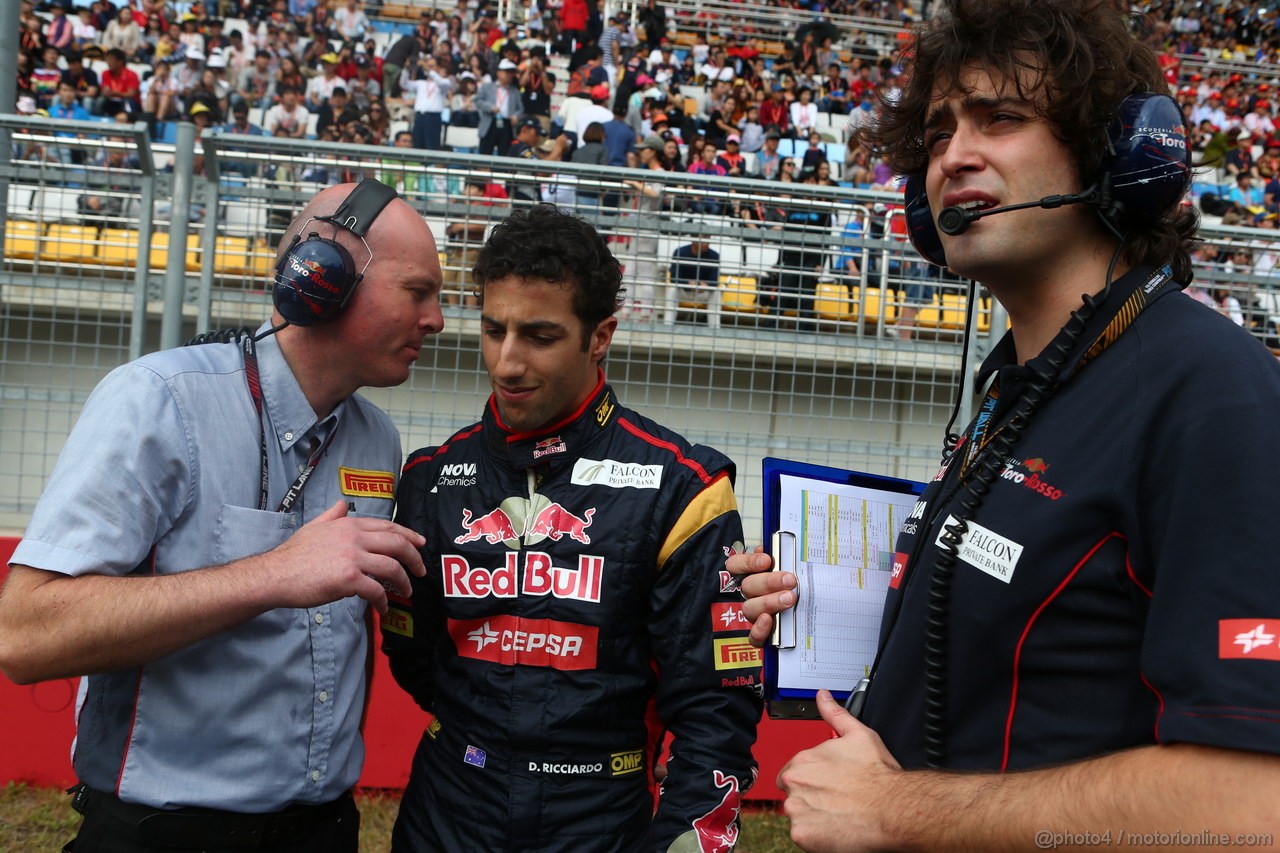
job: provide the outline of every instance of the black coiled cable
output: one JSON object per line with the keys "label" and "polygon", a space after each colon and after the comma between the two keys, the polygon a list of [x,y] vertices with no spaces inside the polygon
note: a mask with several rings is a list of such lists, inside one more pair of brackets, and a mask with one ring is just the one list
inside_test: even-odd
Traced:
{"label": "black coiled cable", "polygon": [[[940,539],[928,595],[925,653],[925,749],[927,766],[937,769],[946,765],[946,716],[948,683],[950,602],[955,566],[959,558],[959,546],[986,495],[999,475],[999,467],[1007,460],[1032,417],[1057,387],[1061,370],[1077,345],[1086,325],[1109,295],[1111,278],[1120,253],[1118,248],[1107,272],[1107,285],[1098,297],[1084,295],[1082,309],[1074,310],[1043,363],[1032,367],[1034,376],[1019,399],[1014,412],[1004,427],[978,455],[973,473],[967,481],[954,522],[946,525]],[[950,458],[959,437],[952,441],[949,423],[943,460]]]}
{"label": "black coiled cable", "polygon": [[253,331],[245,327],[227,327],[207,331],[196,335],[186,342],[183,346],[189,346],[213,343],[240,343],[244,338],[253,336]]}

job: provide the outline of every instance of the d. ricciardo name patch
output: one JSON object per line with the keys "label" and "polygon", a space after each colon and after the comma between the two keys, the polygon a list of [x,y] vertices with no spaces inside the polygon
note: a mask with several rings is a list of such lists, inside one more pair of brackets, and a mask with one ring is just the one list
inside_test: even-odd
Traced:
{"label": "d. ricciardo name patch", "polygon": [[373,471],[339,467],[340,489],[343,495],[355,497],[369,497],[395,499],[395,476],[393,472],[385,471]]}

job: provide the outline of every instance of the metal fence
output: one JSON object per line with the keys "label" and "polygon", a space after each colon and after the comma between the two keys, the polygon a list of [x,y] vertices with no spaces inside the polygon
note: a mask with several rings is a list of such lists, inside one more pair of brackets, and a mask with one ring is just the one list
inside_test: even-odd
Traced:
{"label": "metal fence", "polygon": [[[933,276],[896,232],[895,197],[846,189],[387,148],[362,148],[206,132],[197,146],[152,147],[142,126],[79,127],[8,115],[0,126],[12,132],[15,155],[0,171],[6,190],[4,260],[0,273],[0,475],[10,486],[0,498],[0,528],[21,530],[84,399],[106,372],[142,352],[173,345],[212,326],[255,325],[267,317],[275,239],[294,215],[321,186],[371,175],[395,184],[432,227],[450,284],[444,332],[430,340],[405,386],[365,392],[398,423],[406,450],[438,442],[478,417],[489,390],[479,352],[478,310],[466,303],[467,269],[475,245],[447,238],[450,224],[491,227],[527,194],[573,208],[603,231],[623,264],[632,298],[605,366],[623,403],[731,456],[738,463],[737,491],[750,539],[760,540],[760,459],[770,455],[920,479],[935,471],[943,430],[958,396],[968,409],[972,396],[957,389],[973,372],[960,370],[965,283]],[[697,238],[719,253],[714,288],[700,294],[669,280],[673,252]],[[1238,269],[1218,269],[1217,281],[1253,304],[1277,302],[1267,279]],[[971,364],[988,349],[993,306],[979,302]],[[637,210],[634,183],[661,183],[662,203],[653,210]],[[775,206],[791,215],[783,224],[744,220],[742,206]],[[799,283],[814,301],[778,299],[788,282]],[[506,201],[473,195],[494,184],[510,191]],[[1247,243],[1264,235],[1218,234],[1220,242]],[[922,284],[928,300],[915,305],[906,296]],[[994,305],[994,326],[1004,329],[1004,316]],[[910,315],[911,341],[900,338]]]}

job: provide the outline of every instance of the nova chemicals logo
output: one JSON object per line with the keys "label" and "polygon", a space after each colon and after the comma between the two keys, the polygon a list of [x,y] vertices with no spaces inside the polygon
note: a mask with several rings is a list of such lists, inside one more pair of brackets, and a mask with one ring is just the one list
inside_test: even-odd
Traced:
{"label": "nova chemicals logo", "polygon": [[443,465],[440,470],[440,474],[437,483],[437,487],[448,486],[462,486],[467,487],[475,485],[477,481],[476,476],[477,467],[475,463],[457,463]]}

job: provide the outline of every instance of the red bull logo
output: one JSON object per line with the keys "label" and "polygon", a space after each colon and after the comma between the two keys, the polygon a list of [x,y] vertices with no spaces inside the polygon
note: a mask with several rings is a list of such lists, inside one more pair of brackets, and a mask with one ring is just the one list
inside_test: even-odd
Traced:
{"label": "red bull logo", "polygon": [[446,598],[514,598],[521,594],[599,603],[601,599],[604,558],[599,556],[579,555],[576,568],[553,566],[551,555],[542,552],[532,551],[523,555],[523,567],[520,553],[508,552],[503,566],[493,569],[472,566],[465,557],[458,555],[445,555],[441,557],[443,594]]}
{"label": "red bull logo", "polygon": [[739,829],[737,821],[741,799],[737,778],[715,768],[713,778],[715,788],[726,790],[719,804],[702,816],[694,819],[692,823],[697,833],[700,853],[731,853],[738,839]]}
{"label": "red bull logo", "polygon": [[551,438],[540,440],[535,443],[533,454],[533,458],[537,459],[549,454],[563,453],[567,451],[567,447],[560,437],[556,436]]}
{"label": "red bull logo", "polygon": [[543,539],[557,541],[566,536],[582,544],[590,544],[591,540],[585,529],[590,526],[596,508],[587,509],[583,517],[579,517],[556,502],[552,502],[547,506],[539,511],[529,523],[525,532],[526,544],[535,544]]}
{"label": "red bull logo", "polygon": [[489,544],[518,541],[520,537],[507,513],[500,507],[474,519],[469,509],[463,509],[462,524],[466,532],[454,540],[455,544],[465,544],[482,538]]}

